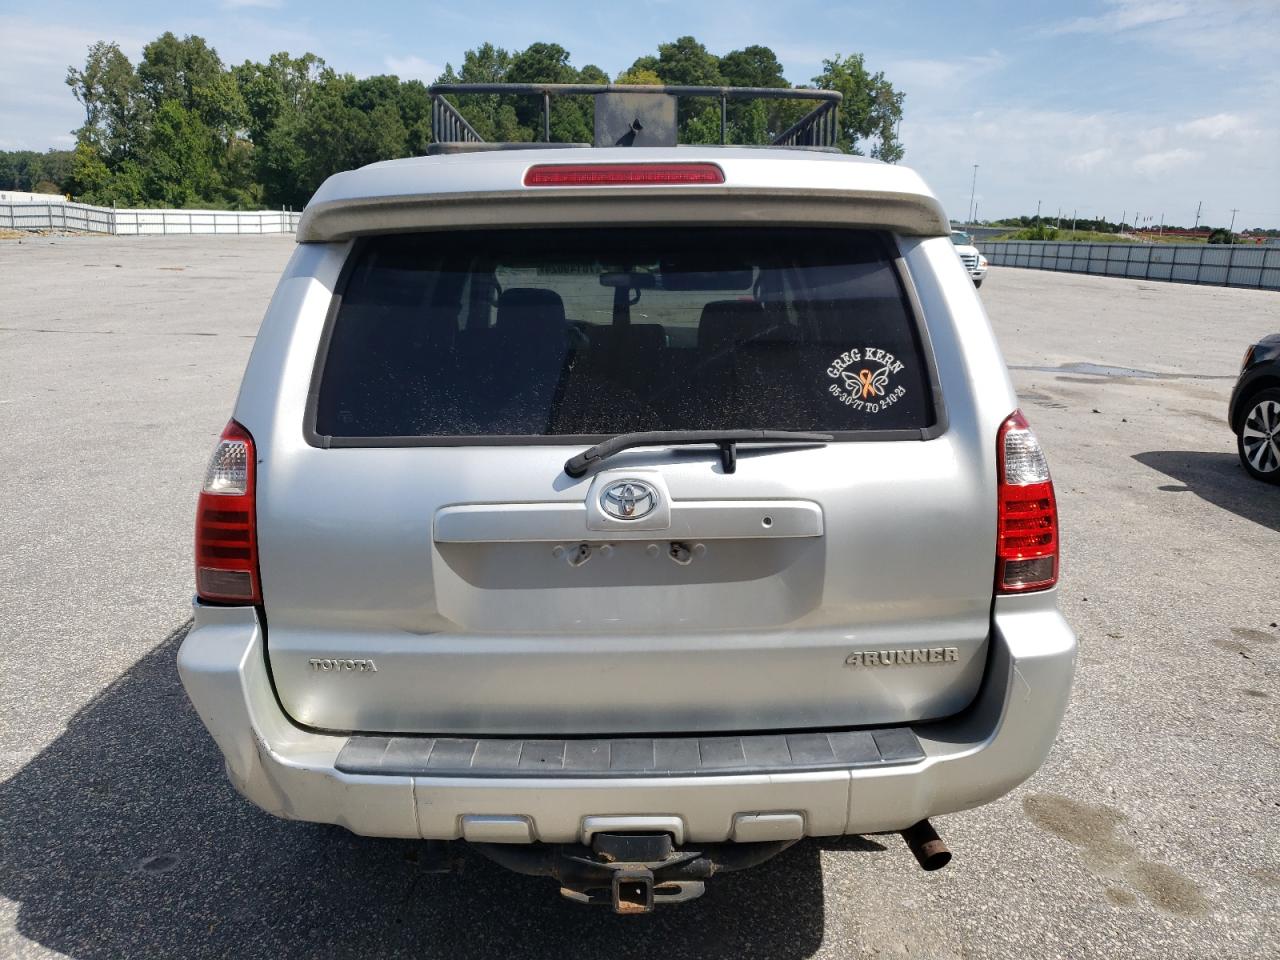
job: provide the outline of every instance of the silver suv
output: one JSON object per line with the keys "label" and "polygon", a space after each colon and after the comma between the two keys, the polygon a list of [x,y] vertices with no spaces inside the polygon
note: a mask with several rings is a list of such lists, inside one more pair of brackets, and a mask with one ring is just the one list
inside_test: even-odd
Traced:
{"label": "silver suv", "polygon": [[1068,698],[1077,641],[1057,608],[1058,526],[1052,482],[938,202],[912,170],[825,151],[733,148],[463,150],[375,165],[329,178],[304,212],[295,253],[267,310],[230,423],[213,453],[197,508],[195,622],[178,655],[182,680],[241,793],[268,812],[373,836],[465,841],[514,870],[554,877],[567,897],[632,913],[699,895],[711,874],[755,864],[804,837],[901,831],[926,868],[950,859],[926,819],[995,800],[1032,774],[1049,752]]}

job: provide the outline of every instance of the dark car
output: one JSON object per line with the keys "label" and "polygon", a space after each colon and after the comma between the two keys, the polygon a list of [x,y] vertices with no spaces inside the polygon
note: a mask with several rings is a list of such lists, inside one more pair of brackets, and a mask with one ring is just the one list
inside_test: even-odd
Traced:
{"label": "dark car", "polygon": [[1229,422],[1237,437],[1238,451],[1244,467],[1254,477],[1270,483],[1280,483],[1280,333],[1267,336],[1249,348],[1245,355],[1240,375],[1232,394],[1229,409]]}

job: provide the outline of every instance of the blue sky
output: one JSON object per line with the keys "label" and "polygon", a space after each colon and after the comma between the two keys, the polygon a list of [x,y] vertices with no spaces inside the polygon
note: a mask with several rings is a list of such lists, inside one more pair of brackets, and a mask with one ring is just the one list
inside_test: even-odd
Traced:
{"label": "blue sky", "polygon": [[572,52],[575,65],[595,63],[613,75],[661,42],[691,33],[718,54],[757,42],[774,48],[793,83],[807,82],[834,53],[860,52],[907,95],[901,132],[908,164],[923,173],[954,218],[967,215],[973,163],[979,164],[976,199],[980,218],[1043,210],[1047,214],[1151,216],[1189,225],[1201,200],[1206,223],[1225,224],[1237,207],[1236,227],[1280,226],[1280,0],[1097,0],[1087,3],[924,2],[870,5],[796,0],[785,2],[636,2],[560,0],[554,3],[432,2],[357,3],[320,0],[213,0],[200,4],[51,0],[37,4],[0,0],[0,149],[66,147],[82,115],[62,77],[96,39],[116,40],[135,61],[144,43],[165,30],[204,35],[228,63],[265,59],[272,51],[316,52],[337,69],[362,75],[390,72],[431,81],[447,61],[457,64],[465,50],[487,40],[514,50],[538,40],[559,42]]}

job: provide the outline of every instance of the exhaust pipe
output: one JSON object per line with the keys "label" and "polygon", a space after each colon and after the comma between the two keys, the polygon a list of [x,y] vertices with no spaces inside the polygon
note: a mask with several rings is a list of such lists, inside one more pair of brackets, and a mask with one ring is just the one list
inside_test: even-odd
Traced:
{"label": "exhaust pipe", "polygon": [[923,820],[900,832],[901,835],[922,868],[927,871],[938,870],[947,865],[953,856],[927,819]]}

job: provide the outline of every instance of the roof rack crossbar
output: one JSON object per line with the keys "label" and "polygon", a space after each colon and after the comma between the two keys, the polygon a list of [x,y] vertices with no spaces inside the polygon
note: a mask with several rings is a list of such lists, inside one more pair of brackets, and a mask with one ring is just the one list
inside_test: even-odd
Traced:
{"label": "roof rack crossbar", "polygon": [[728,143],[728,101],[771,99],[821,101],[817,107],[771,141],[772,146],[833,148],[838,140],[837,109],[843,98],[839,91],[805,88],[780,88],[606,84],[464,83],[431,85],[428,91],[432,100],[432,136],[436,144],[481,144],[485,142],[445,95],[508,95],[539,96],[542,102],[542,135],[544,144],[551,146],[551,99],[558,96],[595,96],[598,104],[614,105],[629,117],[637,101],[628,98],[639,96],[663,97],[670,106],[650,113],[647,121],[661,132],[655,140],[652,129],[641,142],[635,137],[644,127],[638,112],[627,134],[615,140],[613,132],[603,131],[598,121],[595,146],[638,145],[667,145],[659,142],[665,136],[674,144],[674,102],[681,97],[717,98],[720,103],[720,143]]}

